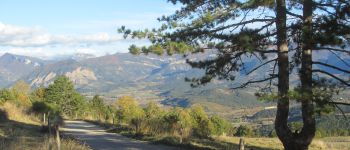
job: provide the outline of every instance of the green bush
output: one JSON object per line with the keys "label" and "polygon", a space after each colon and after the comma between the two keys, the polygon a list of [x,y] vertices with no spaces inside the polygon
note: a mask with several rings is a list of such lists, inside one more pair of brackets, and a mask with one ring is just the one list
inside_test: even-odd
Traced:
{"label": "green bush", "polygon": [[225,120],[224,119],[219,117],[215,115],[216,116],[212,116],[210,119],[214,127],[213,134],[216,135],[221,135],[228,132],[229,128],[230,128],[230,124]]}
{"label": "green bush", "polygon": [[194,135],[201,138],[207,138],[211,135],[212,135],[215,129],[213,124],[206,113],[205,112],[203,107],[199,105],[196,105],[191,108],[191,117],[192,117],[194,122],[194,126],[193,131],[194,129]]}
{"label": "green bush", "polygon": [[254,135],[253,130],[250,126],[240,125],[237,129],[236,134],[235,132],[235,136],[252,136]]}
{"label": "green bush", "polygon": [[0,105],[9,100],[15,100],[15,96],[12,91],[11,91],[7,89],[1,89],[0,92]]}

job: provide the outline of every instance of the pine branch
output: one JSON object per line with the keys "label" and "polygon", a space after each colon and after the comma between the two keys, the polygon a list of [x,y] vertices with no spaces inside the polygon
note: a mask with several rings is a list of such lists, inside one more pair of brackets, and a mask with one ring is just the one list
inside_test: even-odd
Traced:
{"label": "pine branch", "polygon": [[268,78],[267,78],[259,80],[251,80],[245,83],[240,86],[231,88],[231,89],[235,89],[244,88],[249,85],[255,83],[259,83],[264,82],[270,80],[271,80],[278,77],[278,75],[272,75]]}
{"label": "pine branch", "polygon": [[347,83],[350,81],[345,81],[345,80],[338,77],[328,72],[322,70],[316,69],[312,70],[313,73],[321,73],[329,76],[335,79],[344,84],[348,86],[350,86],[350,83]]}
{"label": "pine branch", "polygon": [[296,17],[300,19],[303,19],[303,16],[298,14],[293,13],[289,11],[286,11],[286,12],[288,15]]}
{"label": "pine branch", "polygon": [[[335,104],[335,106],[342,114],[345,120],[347,120],[347,118],[344,112],[338,105],[339,104]],[[350,105],[350,104],[348,105],[349,107]]]}
{"label": "pine branch", "polygon": [[350,70],[346,70],[335,66],[331,65],[321,62],[316,61],[314,62],[313,63],[313,64],[317,64],[325,66],[331,68],[336,69],[336,70],[344,72],[350,74]]}
{"label": "pine branch", "polygon": [[346,53],[349,55],[350,55],[350,50],[340,49],[336,48],[324,47],[317,47],[313,50],[328,50],[335,51],[339,52]]}
{"label": "pine branch", "polygon": [[223,30],[236,26],[240,26],[252,23],[259,22],[273,22],[276,20],[274,19],[253,19],[251,20],[246,21],[242,21],[238,23],[237,23],[222,27],[212,30],[209,32],[211,33]]}
{"label": "pine branch", "polygon": [[255,71],[256,70],[269,63],[272,62],[276,61],[278,59],[273,59],[268,61],[267,61],[264,63],[256,67],[247,73],[246,75],[248,75]]}
{"label": "pine branch", "polygon": [[330,53],[331,52],[340,60],[346,65],[349,67],[350,67],[350,64],[343,59],[333,51],[331,49]]}
{"label": "pine branch", "polygon": [[343,105],[350,106],[350,103],[342,102],[338,102],[332,101],[327,103],[338,105]]}

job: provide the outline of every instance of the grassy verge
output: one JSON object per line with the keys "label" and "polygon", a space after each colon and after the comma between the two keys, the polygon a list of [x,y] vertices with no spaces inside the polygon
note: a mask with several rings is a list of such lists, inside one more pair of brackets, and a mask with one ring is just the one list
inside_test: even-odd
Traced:
{"label": "grassy verge", "polygon": [[[325,137],[327,138],[322,138],[314,139],[309,148],[311,150],[339,150],[350,149],[350,137]],[[262,149],[273,149],[278,150],[283,149],[282,143],[276,138],[266,138],[260,137],[258,138],[244,138],[247,147],[259,147]],[[233,137],[220,136],[216,137],[213,138],[218,141],[237,144],[239,143],[239,138],[237,137]]]}
{"label": "grassy verge", "polygon": [[[51,144],[53,150],[57,149],[55,144],[55,140],[53,138],[49,138],[48,134],[42,131],[42,127],[40,123],[38,118],[34,115],[28,113],[28,112],[25,108],[19,107],[10,103],[5,103],[0,109],[2,113],[2,118],[0,122],[0,149],[13,150],[48,150]],[[89,150],[89,148],[83,144],[82,144],[71,138],[63,137],[61,141],[61,149],[66,150]]]}
{"label": "grassy verge", "polygon": [[[214,136],[208,139],[191,138],[186,140],[182,143],[180,143],[180,139],[178,137],[171,135],[159,135],[155,136],[149,135],[138,135],[134,133],[131,129],[125,126],[114,126],[109,123],[101,123],[97,121],[87,121],[105,128],[110,132],[116,133],[132,138],[136,139],[150,142],[156,144],[161,144],[174,146],[183,148],[184,149],[191,149],[214,150],[218,150],[216,149],[224,150],[239,149],[239,137],[221,136]],[[327,137],[323,138],[315,139],[310,146],[310,150],[337,150],[350,149],[350,137]],[[244,138],[246,144],[245,145],[246,149],[263,150],[279,150],[283,149],[282,143],[276,138],[268,138],[260,137],[258,138]]]}

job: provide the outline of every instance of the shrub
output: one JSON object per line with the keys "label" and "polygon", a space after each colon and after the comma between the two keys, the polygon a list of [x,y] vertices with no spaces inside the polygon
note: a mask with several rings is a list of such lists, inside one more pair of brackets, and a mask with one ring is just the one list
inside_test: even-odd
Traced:
{"label": "shrub", "polygon": [[202,106],[198,105],[196,105],[191,108],[191,114],[190,112],[192,119],[193,117],[194,127],[194,135],[201,138],[206,138],[213,134],[214,129],[214,125],[213,124],[205,112]]}
{"label": "shrub", "polygon": [[213,124],[214,127],[213,134],[217,135],[221,135],[225,133],[225,132],[227,133],[230,126],[230,124],[225,120],[224,119],[217,116],[212,116],[210,119]]}
{"label": "shrub", "polygon": [[236,134],[235,132],[235,136],[253,136],[253,130],[250,126],[240,125],[237,129]]}
{"label": "shrub", "polygon": [[15,96],[14,96],[13,92],[7,89],[1,89],[0,92],[0,105],[1,105],[7,101],[10,100],[15,100]]}

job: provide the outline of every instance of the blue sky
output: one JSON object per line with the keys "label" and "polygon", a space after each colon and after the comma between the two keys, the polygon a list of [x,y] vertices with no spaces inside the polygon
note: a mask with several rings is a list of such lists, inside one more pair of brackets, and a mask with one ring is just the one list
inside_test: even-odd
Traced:
{"label": "blue sky", "polygon": [[176,10],[176,7],[164,0],[55,0],[0,0],[0,55],[7,52],[44,58],[49,59],[55,56],[62,55],[67,55],[77,53],[90,53],[98,56],[108,54],[119,52],[126,52],[129,45],[134,43],[139,44],[148,44],[145,40],[136,40],[124,39],[117,32],[117,28],[123,25],[133,29],[139,29],[156,27],[160,25],[156,19],[160,16],[170,14]]}

